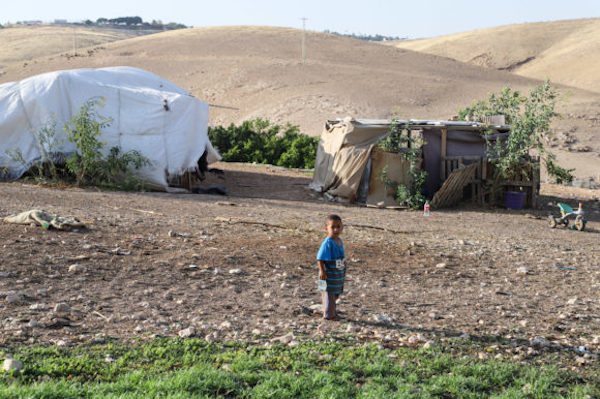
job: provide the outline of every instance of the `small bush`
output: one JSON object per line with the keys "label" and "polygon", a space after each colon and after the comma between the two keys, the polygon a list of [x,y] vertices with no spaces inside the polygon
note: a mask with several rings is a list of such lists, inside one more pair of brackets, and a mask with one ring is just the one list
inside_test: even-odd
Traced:
{"label": "small bush", "polygon": [[20,149],[6,151],[12,160],[20,163],[29,169],[35,180],[40,183],[74,183],[78,186],[91,185],[114,189],[139,190],[143,188],[142,182],[133,174],[133,170],[150,165],[150,161],[139,152],[135,150],[123,153],[120,147],[112,147],[106,155],[102,154],[105,144],[99,140],[102,129],[109,126],[113,121],[98,114],[96,107],[103,106],[103,100],[93,98],[85,102],[79,110],[64,127],[68,140],[75,145],[76,151],[66,157],[58,151],[63,143],[57,139],[56,130],[56,121],[52,119],[45,124],[34,136],[34,142],[41,154],[41,158],[31,163],[25,160]]}
{"label": "small bush", "polygon": [[388,135],[378,143],[378,147],[384,151],[397,153],[399,157],[409,162],[410,166],[408,172],[410,180],[410,185],[403,184],[392,181],[387,174],[387,164],[382,171],[381,180],[385,186],[394,189],[394,198],[399,205],[408,207],[412,209],[420,209],[427,200],[423,192],[427,177],[427,172],[421,169],[420,165],[422,156],[421,149],[423,142],[412,137],[408,134],[411,130],[410,123],[403,126],[394,121],[390,127]]}
{"label": "small bush", "polygon": [[264,164],[270,164],[292,168],[302,168],[309,169],[314,168],[314,164],[318,142],[318,138],[300,134],[298,126],[293,126],[288,123],[284,126],[273,124],[267,120],[258,118],[251,121],[244,121],[239,127],[232,124],[227,128],[220,126],[209,128],[209,138],[214,147],[221,153],[223,161],[230,162],[254,162]]}

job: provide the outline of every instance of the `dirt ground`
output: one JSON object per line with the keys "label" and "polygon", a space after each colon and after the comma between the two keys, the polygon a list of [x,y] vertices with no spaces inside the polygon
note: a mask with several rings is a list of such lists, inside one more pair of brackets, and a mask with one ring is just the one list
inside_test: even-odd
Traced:
{"label": "dirt ground", "polygon": [[[256,340],[262,342],[291,333],[294,339],[308,339],[325,334],[351,334],[362,339],[400,344],[439,337],[464,335],[532,339],[538,335],[559,345],[574,347],[581,345],[592,351],[600,350],[600,204],[589,189],[584,204],[589,220],[586,232],[549,228],[545,218],[557,196],[543,196],[544,210],[509,211],[498,208],[474,208],[469,205],[434,212],[426,219],[421,212],[376,209],[330,203],[306,188],[311,178],[307,173],[263,166],[218,164],[224,174],[211,173],[207,183],[225,186],[229,195],[105,192],[90,189],[55,189],[17,183],[0,183],[0,218],[35,208],[63,216],[75,216],[89,225],[87,230],[71,232],[48,230],[28,225],[0,224],[0,318],[2,325],[1,346],[17,343],[52,343],[60,345],[100,342],[107,337],[125,338],[188,335],[214,340]],[[342,313],[341,322],[322,322],[318,309],[316,252],[324,235],[324,218],[332,212],[341,215],[345,223],[344,240],[349,268],[345,290],[338,306]],[[561,199],[576,206],[576,197]]]}

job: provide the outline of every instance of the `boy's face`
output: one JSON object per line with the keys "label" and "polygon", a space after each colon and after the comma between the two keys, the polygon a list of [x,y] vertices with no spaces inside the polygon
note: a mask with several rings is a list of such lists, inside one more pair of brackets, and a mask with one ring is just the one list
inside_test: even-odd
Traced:
{"label": "boy's face", "polygon": [[326,229],[327,233],[330,238],[334,239],[338,238],[341,234],[343,230],[343,225],[341,221],[337,220],[328,220],[326,225]]}

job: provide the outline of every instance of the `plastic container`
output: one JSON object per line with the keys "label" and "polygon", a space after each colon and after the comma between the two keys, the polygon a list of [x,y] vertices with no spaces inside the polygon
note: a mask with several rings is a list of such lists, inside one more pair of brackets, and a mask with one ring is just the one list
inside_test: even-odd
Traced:
{"label": "plastic container", "polygon": [[523,209],[524,200],[527,193],[523,192],[507,191],[505,193],[505,205],[507,209],[519,210]]}
{"label": "plastic container", "polygon": [[424,206],[424,215],[425,217],[429,217],[430,215],[430,205],[428,201],[429,200],[426,200]]}

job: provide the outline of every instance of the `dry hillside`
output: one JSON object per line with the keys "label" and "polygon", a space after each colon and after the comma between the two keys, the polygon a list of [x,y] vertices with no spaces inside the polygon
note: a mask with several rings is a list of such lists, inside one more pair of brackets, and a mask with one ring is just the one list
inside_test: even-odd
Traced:
{"label": "dry hillside", "polygon": [[62,53],[73,54],[73,50],[77,51],[106,43],[138,36],[137,31],[122,29],[115,29],[79,26],[75,27],[51,25],[39,25],[25,26],[15,25],[8,28],[0,29],[0,65],[0,69],[10,63],[21,63],[42,57]]}
{"label": "dry hillside", "polygon": [[[126,65],[143,68],[162,76],[187,89],[196,96],[211,103],[211,124],[229,124],[260,116],[282,123],[289,122],[300,125],[304,133],[319,135],[325,120],[348,116],[378,118],[394,115],[404,118],[447,118],[455,114],[457,109],[507,85],[524,90],[538,84],[536,80],[447,58],[323,33],[309,32],[307,36],[307,58],[304,64],[301,59],[301,31],[284,28],[250,27],[218,27],[179,30],[106,43],[92,51],[80,51],[81,56],[72,57],[65,54],[43,55],[25,64],[21,61],[3,66],[0,83],[18,80],[44,72],[62,69]],[[596,175],[599,168],[597,127],[600,123],[600,99],[596,93],[567,88],[571,93],[568,102],[561,104],[561,111],[566,117],[554,126],[559,139],[556,144],[566,149],[559,155],[583,177]],[[584,154],[565,151],[570,146],[588,147],[593,150]],[[32,29],[31,41],[43,47]]]}
{"label": "dry hillside", "polygon": [[404,41],[393,43],[396,47],[443,56],[473,64],[491,68],[509,70],[519,75],[543,80],[549,78],[554,82],[594,91],[600,92],[600,27],[600,18],[522,24],[503,26],[465,32],[427,39]]}

